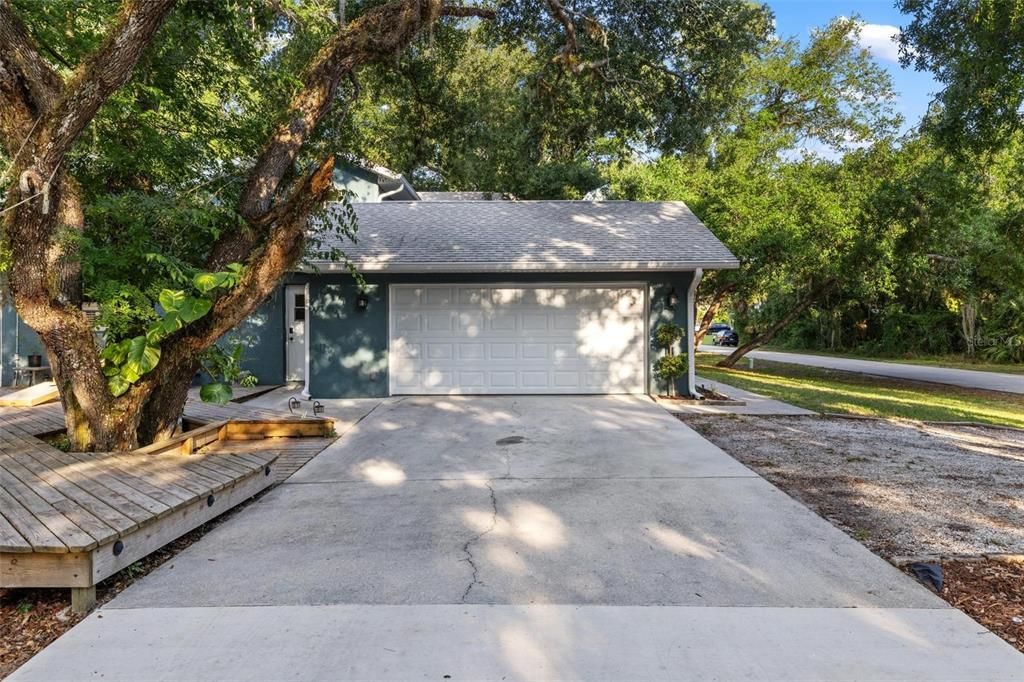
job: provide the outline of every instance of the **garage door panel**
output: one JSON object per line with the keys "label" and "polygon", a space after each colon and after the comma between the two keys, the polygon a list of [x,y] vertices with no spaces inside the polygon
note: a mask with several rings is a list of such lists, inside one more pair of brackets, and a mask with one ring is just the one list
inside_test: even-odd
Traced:
{"label": "garage door panel", "polygon": [[425,328],[427,331],[436,332],[438,331],[449,332],[453,331],[453,324],[452,315],[448,312],[440,313],[428,313],[424,316],[426,323]]}
{"label": "garage door panel", "polygon": [[521,324],[520,328],[525,332],[530,333],[530,332],[547,331],[549,326],[549,314],[540,312],[535,313],[526,313],[521,316]]}
{"label": "garage door panel", "polygon": [[459,353],[458,355],[460,360],[481,360],[485,359],[486,355],[485,345],[482,343],[459,343]]}
{"label": "garage door panel", "polygon": [[643,289],[635,287],[551,287],[411,286],[392,286],[392,390],[396,393],[642,393],[644,389],[645,335]]}
{"label": "garage door panel", "polygon": [[451,360],[454,356],[453,343],[428,343],[426,357],[429,360]]}
{"label": "garage door panel", "polygon": [[399,313],[395,319],[395,329],[400,332],[419,331],[422,327],[421,315],[417,312]]}
{"label": "garage door panel", "polygon": [[488,373],[490,382],[489,388],[496,389],[504,389],[513,390],[517,388],[516,375],[516,371],[492,371]]}
{"label": "garage door panel", "polygon": [[473,337],[479,336],[485,327],[484,316],[483,312],[460,312],[456,314],[456,330],[462,332],[464,336]]}
{"label": "garage door panel", "polygon": [[547,344],[537,343],[525,343],[521,345],[523,359],[530,360],[547,360],[549,356],[549,349]]}
{"label": "garage door panel", "polygon": [[482,389],[486,387],[486,383],[485,379],[486,373],[483,371],[459,371],[459,386],[464,389]]}
{"label": "garage door panel", "polygon": [[448,306],[453,302],[452,289],[448,288],[429,288],[422,291],[421,301],[424,305],[431,306]]}
{"label": "garage door panel", "polygon": [[415,305],[420,303],[420,298],[421,290],[410,288],[402,288],[400,289],[395,289],[394,294],[393,301],[396,306],[406,306]]}
{"label": "garage door panel", "polygon": [[520,375],[521,377],[521,387],[525,389],[545,389],[549,387],[548,375],[548,371],[522,371]]}
{"label": "garage door panel", "polygon": [[515,331],[517,328],[517,317],[514,313],[500,312],[496,311],[488,316],[488,326],[490,330],[497,331]]}
{"label": "garage door panel", "polygon": [[508,342],[506,343],[489,343],[489,357],[493,360],[501,360],[516,359],[517,355],[516,350],[516,344]]}

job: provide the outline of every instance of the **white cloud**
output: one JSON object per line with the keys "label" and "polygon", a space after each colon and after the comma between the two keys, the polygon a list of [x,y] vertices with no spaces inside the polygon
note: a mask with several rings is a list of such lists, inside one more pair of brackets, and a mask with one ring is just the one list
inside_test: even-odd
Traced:
{"label": "white cloud", "polygon": [[897,40],[900,31],[898,27],[891,25],[862,23],[859,41],[860,46],[868,50],[878,59],[894,62],[899,62],[899,52]]}

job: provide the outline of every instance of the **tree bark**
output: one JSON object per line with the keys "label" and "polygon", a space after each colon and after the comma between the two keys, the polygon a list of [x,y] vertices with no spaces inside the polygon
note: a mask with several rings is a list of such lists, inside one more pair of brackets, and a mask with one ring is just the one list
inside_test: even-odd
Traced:
{"label": "tree bark", "polygon": [[717,363],[717,367],[732,368],[746,354],[770,341],[783,329],[795,320],[821,297],[833,282],[829,281],[815,288],[783,317],[762,333],[750,341],[741,345],[727,357]]}

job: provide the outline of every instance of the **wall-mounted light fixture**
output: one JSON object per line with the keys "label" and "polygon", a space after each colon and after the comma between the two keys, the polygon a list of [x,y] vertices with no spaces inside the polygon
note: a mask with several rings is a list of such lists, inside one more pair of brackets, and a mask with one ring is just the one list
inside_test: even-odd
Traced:
{"label": "wall-mounted light fixture", "polygon": [[359,310],[364,310],[368,309],[369,299],[368,295],[364,292],[360,292],[357,296],[356,301],[356,308]]}
{"label": "wall-mounted light fixture", "polygon": [[666,296],[666,307],[670,309],[674,309],[679,301],[679,297],[673,286]]}

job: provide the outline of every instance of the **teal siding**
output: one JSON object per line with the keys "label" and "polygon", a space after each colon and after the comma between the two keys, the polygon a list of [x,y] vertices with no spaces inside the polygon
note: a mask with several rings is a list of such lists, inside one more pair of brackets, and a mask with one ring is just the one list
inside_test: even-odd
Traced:
{"label": "teal siding", "polygon": [[329,398],[364,397],[384,397],[388,395],[387,353],[388,347],[388,313],[386,284],[368,282],[367,293],[370,300],[366,310],[357,310],[358,287],[349,275],[338,276],[323,276],[311,281],[309,315],[311,322],[309,391],[312,396]]}
{"label": "teal siding", "polygon": [[283,384],[285,375],[284,326],[285,313],[283,287],[278,287],[268,299],[263,303],[245,320],[225,336],[222,342],[239,342],[243,345],[242,366],[256,376],[261,384]]}
{"label": "teal siding", "polygon": [[[482,284],[509,283],[606,283],[646,281],[649,299],[649,326],[652,334],[648,354],[652,366],[659,354],[653,343],[653,332],[661,321],[669,320],[686,327],[686,296],[693,272],[672,273],[653,279],[628,273],[522,273],[366,276],[370,301],[367,311],[358,311],[355,303],[358,289],[352,277],[346,274],[293,275],[285,284],[309,283],[310,359],[309,392],[317,398],[382,397],[388,395],[388,285],[421,283]],[[224,338],[243,343],[243,365],[266,384],[284,383],[285,370],[285,305],[282,285],[248,318]],[[10,383],[15,340],[15,314],[8,302],[3,305],[0,332],[3,342],[2,355],[4,384]],[[30,353],[42,352],[42,346],[36,334],[20,322],[19,350],[23,358]],[[664,393],[668,387],[657,383],[649,366],[648,383],[650,393]],[[680,302],[673,311],[666,307],[666,296],[674,287]],[[686,390],[685,377],[676,388],[681,394]]]}
{"label": "teal siding", "polygon": [[348,165],[337,164],[333,172],[333,180],[336,187],[343,188],[351,193],[351,202],[380,202],[380,191],[375,174],[360,168]]}
{"label": "teal siding", "polygon": [[[668,383],[658,380],[654,375],[653,368],[657,359],[664,355],[665,351],[656,347],[654,340],[655,331],[661,323],[672,322],[686,330],[688,323],[686,305],[688,289],[693,278],[693,272],[683,272],[648,283],[650,344],[648,354],[649,361],[648,374],[648,392],[655,395],[668,393]],[[676,381],[676,395],[684,395],[688,393],[687,377],[685,375]],[[673,309],[668,308],[667,297],[674,288],[679,301]],[[674,351],[678,354],[686,351],[686,337]]]}
{"label": "teal siding", "polygon": [[[644,281],[634,273],[497,273],[478,274],[366,276],[370,301],[367,311],[358,311],[355,305],[358,288],[348,274],[311,276],[310,299],[311,337],[310,342],[310,394],[318,398],[383,397],[388,395],[388,284],[544,283],[607,283]],[[678,272],[647,281],[650,312],[649,323],[652,334],[661,320],[670,320],[686,328],[685,300],[688,288],[693,276],[692,272]],[[667,309],[666,296],[673,287],[681,300],[674,310]],[[653,393],[665,393],[667,387],[658,385],[649,368],[649,390]],[[651,337],[648,355],[652,363],[658,356]],[[677,387],[681,394],[687,389],[684,377]],[[283,334],[277,342],[283,350]]]}
{"label": "teal siding", "polygon": [[48,364],[45,349],[38,335],[22,321],[18,317],[10,299],[6,298],[0,305],[0,366],[2,373],[0,385],[7,386],[11,385],[13,381],[13,369],[15,365],[15,351],[20,357],[19,365],[27,365],[27,356],[31,354],[40,354],[44,356],[44,363]]}

